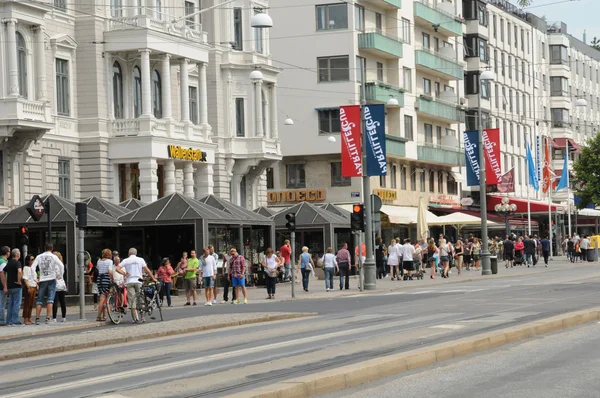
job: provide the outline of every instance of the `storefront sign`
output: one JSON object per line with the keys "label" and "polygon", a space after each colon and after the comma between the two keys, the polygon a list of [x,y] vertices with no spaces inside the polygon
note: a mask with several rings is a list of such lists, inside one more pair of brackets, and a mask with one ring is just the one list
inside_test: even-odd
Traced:
{"label": "storefront sign", "polygon": [[207,162],[207,153],[202,151],[198,149],[188,148],[184,148],[180,146],[168,145],[168,157],[172,159],[182,160],[186,160],[200,162]]}
{"label": "storefront sign", "polygon": [[460,201],[455,198],[451,196],[443,195],[432,195],[429,199],[429,204],[431,205],[435,205],[443,207],[461,207],[461,205]]}
{"label": "storefront sign", "polygon": [[326,191],[322,189],[317,190],[295,190],[285,191],[267,192],[267,203],[288,202],[316,201],[324,201],[326,198]]}
{"label": "storefront sign", "polygon": [[373,191],[374,194],[378,196],[384,201],[393,201],[397,200],[397,191],[395,190],[379,189],[377,189]]}
{"label": "storefront sign", "polygon": [[39,195],[34,195],[26,207],[28,212],[34,221],[39,221],[46,212],[46,208]]}

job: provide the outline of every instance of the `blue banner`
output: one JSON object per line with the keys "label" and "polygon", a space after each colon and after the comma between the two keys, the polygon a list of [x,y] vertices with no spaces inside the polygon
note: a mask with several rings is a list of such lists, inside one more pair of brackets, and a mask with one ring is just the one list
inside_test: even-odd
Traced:
{"label": "blue banner", "polygon": [[529,185],[533,186],[534,191],[539,191],[539,182],[538,180],[534,162],[530,147],[529,142],[526,142],[526,154],[528,166]]}
{"label": "blue banner", "polygon": [[366,172],[368,176],[385,176],[387,172],[386,145],[385,136],[385,105],[380,104],[376,105],[365,105],[365,127],[367,139],[366,151],[367,155],[366,164],[367,162]]}
{"label": "blue banner", "polygon": [[466,164],[467,186],[479,186],[479,175],[480,171],[479,160],[479,145],[478,141],[479,137],[479,132],[475,130],[476,131],[465,131],[463,135],[464,141]]}

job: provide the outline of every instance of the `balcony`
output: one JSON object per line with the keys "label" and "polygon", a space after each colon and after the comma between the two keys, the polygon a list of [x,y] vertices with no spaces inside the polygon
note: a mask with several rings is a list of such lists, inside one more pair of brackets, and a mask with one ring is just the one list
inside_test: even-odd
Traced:
{"label": "balcony", "polygon": [[363,0],[363,1],[371,4],[379,8],[386,9],[401,9],[401,0]]}
{"label": "balcony", "polygon": [[254,158],[278,160],[282,159],[279,140],[260,137],[233,137],[225,140],[225,153],[231,153],[242,158]]}
{"label": "balcony", "polygon": [[50,105],[42,101],[35,101],[26,99],[19,97],[7,98],[0,99],[0,124],[3,125],[19,126],[21,128],[53,128]]}
{"label": "balcony", "polygon": [[459,108],[456,104],[440,100],[429,99],[431,97],[420,96],[416,103],[417,111],[421,114],[440,120],[447,123],[462,123],[465,119],[463,110]]}
{"label": "balcony", "polygon": [[399,106],[404,106],[404,90],[398,87],[397,87],[378,81],[366,83],[366,100],[370,102],[383,103],[387,103],[391,96],[395,98],[399,101]]}
{"label": "balcony", "polygon": [[406,139],[401,137],[393,136],[386,134],[386,154],[391,156],[400,157],[406,157],[406,150],[405,145]]}
{"label": "balcony", "polygon": [[449,37],[454,36],[462,36],[463,32],[463,23],[462,19],[454,15],[454,11],[452,3],[443,3],[435,7],[431,2],[433,0],[421,0],[414,3],[414,10],[415,24],[418,25],[425,26],[430,30],[432,25],[438,25],[438,31],[443,34]]}
{"label": "balcony", "polygon": [[146,136],[163,137],[172,138],[182,140],[192,140],[200,142],[209,142],[209,134],[210,130],[205,126],[195,125],[191,123],[186,123],[170,120],[139,117],[135,119],[121,119],[113,120],[110,126],[110,136],[115,138],[124,137]]}
{"label": "balcony", "polygon": [[359,49],[379,57],[390,59],[401,58],[403,54],[403,43],[400,39],[377,32],[369,32],[367,33],[359,33],[358,40]]}
{"label": "balcony", "polygon": [[459,149],[460,148],[443,146],[427,143],[419,143],[417,150],[417,160],[426,162],[438,164],[446,166],[465,166],[465,157],[464,152]]}
{"label": "balcony", "polygon": [[[445,55],[421,48],[415,50],[415,61],[417,69],[425,69],[430,73],[444,79],[453,80],[463,80],[464,76],[464,65],[458,62],[456,59],[449,56],[450,54]],[[455,51],[447,47],[450,51]]]}

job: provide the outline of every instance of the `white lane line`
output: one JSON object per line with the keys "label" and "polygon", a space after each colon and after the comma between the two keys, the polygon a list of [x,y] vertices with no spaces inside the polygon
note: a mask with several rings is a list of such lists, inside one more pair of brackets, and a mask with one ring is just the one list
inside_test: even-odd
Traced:
{"label": "white lane line", "polygon": [[431,328],[436,328],[447,329],[456,330],[461,329],[465,327],[464,325],[450,324],[442,324],[444,325],[439,325],[431,326]]}

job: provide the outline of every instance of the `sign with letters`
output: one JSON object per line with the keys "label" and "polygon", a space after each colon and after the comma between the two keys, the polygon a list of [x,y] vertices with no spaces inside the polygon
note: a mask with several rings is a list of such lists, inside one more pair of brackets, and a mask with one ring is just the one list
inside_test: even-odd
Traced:
{"label": "sign with letters", "polygon": [[373,193],[381,198],[381,200],[386,201],[393,201],[397,200],[397,192],[396,190],[382,189],[377,189],[373,191]]}
{"label": "sign with letters", "polygon": [[297,202],[310,201],[308,202],[324,201],[326,198],[326,191],[323,189],[319,189],[315,190],[299,190],[277,191],[267,192],[267,203],[292,202]]}
{"label": "sign with letters", "polygon": [[207,153],[202,151],[198,149],[188,148],[184,148],[180,146],[168,145],[168,157],[172,159],[181,160],[200,162],[207,162]]}

